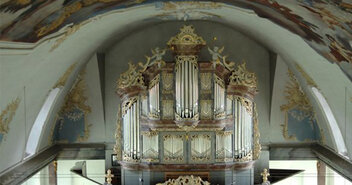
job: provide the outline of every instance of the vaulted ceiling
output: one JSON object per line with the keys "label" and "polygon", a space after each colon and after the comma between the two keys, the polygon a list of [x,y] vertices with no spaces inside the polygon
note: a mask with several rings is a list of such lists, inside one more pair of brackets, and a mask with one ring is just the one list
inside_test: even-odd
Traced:
{"label": "vaulted ceiling", "polygon": [[[239,7],[251,11],[258,16],[269,20],[282,27],[287,29],[303,38],[310,46],[332,63],[337,63],[340,67],[351,79],[352,73],[352,7],[351,1],[347,0],[332,0],[328,1],[320,0],[299,0],[295,1],[279,0],[219,0],[209,3],[182,1],[173,2],[148,0],[53,0],[47,1],[43,0],[4,0],[0,5],[0,14],[1,18],[0,27],[1,34],[0,39],[5,41],[26,42],[36,42],[46,36],[56,32],[66,26],[70,26],[80,24],[89,19],[105,13],[111,11],[119,10],[123,11],[127,8],[131,8],[142,5],[148,5],[170,12],[160,15],[154,19],[164,20],[171,16],[175,16],[176,19],[187,20],[190,14],[193,14],[192,10],[198,9],[199,16],[203,19],[212,20],[220,19],[222,18],[205,11],[212,9],[218,9],[224,6],[229,5]],[[179,12],[183,13],[181,16]]]}

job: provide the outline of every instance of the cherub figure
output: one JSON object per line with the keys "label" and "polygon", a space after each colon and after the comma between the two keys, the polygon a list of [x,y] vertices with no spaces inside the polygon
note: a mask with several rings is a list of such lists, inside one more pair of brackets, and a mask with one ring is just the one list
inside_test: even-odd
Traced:
{"label": "cherub figure", "polygon": [[212,51],[208,46],[208,50],[209,52],[212,56],[212,60],[214,68],[215,68],[216,64],[218,64],[218,63],[224,66],[229,70],[231,71],[234,70],[235,63],[233,62],[226,63],[226,56],[221,55],[224,49],[224,45],[223,47],[219,49],[219,47],[215,46],[214,47]]}
{"label": "cherub figure", "polygon": [[219,49],[219,47],[215,46],[214,47],[212,51],[208,46],[208,50],[209,52],[212,56],[212,62],[215,63],[214,65],[218,63],[220,63],[220,59],[222,59],[226,58],[226,56],[222,56],[221,53],[222,53],[224,49],[224,45],[223,47]]}
{"label": "cherub figure", "polygon": [[162,50],[158,47],[157,46],[154,50],[152,49],[151,51],[153,55],[149,57],[150,56],[145,56],[147,60],[147,61],[144,65],[140,62],[139,61],[139,66],[143,67],[141,71],[145,71],[148,67],[154,65],[156,63],[157,63],[159,68],[165,63],[162,59],[166,52],[166,49],[162,49]]}

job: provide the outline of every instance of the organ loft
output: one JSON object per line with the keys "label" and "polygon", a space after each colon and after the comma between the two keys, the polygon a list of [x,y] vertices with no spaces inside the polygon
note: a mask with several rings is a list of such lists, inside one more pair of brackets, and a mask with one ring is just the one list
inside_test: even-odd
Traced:
{"label": "organ loft", "polygon": [[[192,25],[181,27],[178,34],[170,38],[167,44],[167,49],[154,48],[152,57],[147,57],[147,62],[135,64],[129,63],[129,69],[121,75],[117,82],[117,93],[121,101],[116,132],[116,144],[114,149],[121,166],[121,184],[128,184],[129,179],[137,179],[144,184],[169,184],[173,181],[180,181],[185,180],[205,184],[209,183],[214,184],[253,183],[253,166],[258,158],[261,150],[259,142],[259,135],[256,105],[254,98],[258,92],[256,75],[246,68],[246,62],[235,64],[221,54],[225,48],[214,47],[210,48],[202,37],[197,34]],[[202,49],[208,50],[211,61],[200,61],[198,55]],[[166,52],[171,52],[174,57],[174,61],[164,61],[163,57]]]}

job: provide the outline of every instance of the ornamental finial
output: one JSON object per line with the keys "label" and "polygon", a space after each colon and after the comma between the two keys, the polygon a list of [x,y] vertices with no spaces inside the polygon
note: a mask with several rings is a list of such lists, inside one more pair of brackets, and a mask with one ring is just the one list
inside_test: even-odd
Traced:
{"label": "ornamental finial", "polygon": [[269,171],[265,168],[264,168],[262,173],[261,174],[263,180],[263,184],[264,183],[268,182],[268,176],[270,176],[270,173],[267,172]]}
{"label": "ornamental finial", "polygon": [[113,185],[111,183],[112,181],[112,179],[114,176],[115,175],[111,174],[111,170],[109,168],[107,171],[107,174],[105,175],[107,183],[109,185]]}

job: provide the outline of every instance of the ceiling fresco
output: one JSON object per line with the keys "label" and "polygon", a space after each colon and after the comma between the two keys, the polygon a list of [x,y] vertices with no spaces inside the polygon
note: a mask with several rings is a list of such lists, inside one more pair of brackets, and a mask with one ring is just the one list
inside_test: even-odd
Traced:
{"label": "ceiling fresco", "polygon": [[[219,9],[223,5],[230,5],[254,11],[260,17],[265,18],[283,27],[300,36],[314,49],[328,60],[339,65],[342,70],[352,79],[352,2],[348,0],[273,0],[219,0],[211,2],[177,1],[133,0],[3,0],[0,6],[0,14],[1,18],[0,27],[0,40],[22,42],[36,42],[43,37],[55,32],[67,25],[72,24],[78,24],[90,18],[107,12],[112,10],[121,9],[143,4],[155,4],[155,9],[165,11],[165,14],[160,15],[159,19],[168,19],[171,15],[174,19],[181,20],[187,20],[195,9],[205,9],[214,8]],[[199,18],[204,19],[220,19],[222,18],[209,14],[203,15],[199,14]]]}

